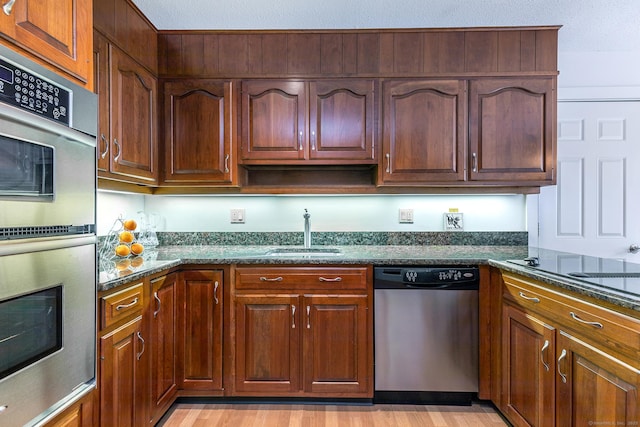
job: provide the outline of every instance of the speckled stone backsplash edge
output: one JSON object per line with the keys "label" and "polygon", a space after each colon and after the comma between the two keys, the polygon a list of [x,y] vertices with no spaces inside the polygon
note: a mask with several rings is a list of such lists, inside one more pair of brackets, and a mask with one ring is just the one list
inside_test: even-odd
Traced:
{"label": "speckled stone backsplash edge", "polygon": [[[318,246],[337,245],[341,246],[352,245],[464,245],[489,246],[528,246],[528,232],[523,232],[312,232],[312,246]],[[274,245],[280,246],[303,245],[303,232],[157,232],[160,246],[189,245]]]}

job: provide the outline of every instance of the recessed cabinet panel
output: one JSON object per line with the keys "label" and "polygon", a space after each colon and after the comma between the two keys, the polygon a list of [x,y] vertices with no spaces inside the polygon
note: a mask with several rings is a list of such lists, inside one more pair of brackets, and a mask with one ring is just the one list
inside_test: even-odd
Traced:
{"label": "recessed cabinet panel", "polygon": [[231,174],[232,119],[235,114],[233,110],[232,82],[189,81],[187,82],[169,82],[165,84],[165,163],[163,183],[167,184],[178,183],[230,183]]}
{"label": "recessed cabinet panel", "polygon": [[383,96],[384,121],[383,125],[384,133],[383,140],[382,179],[383,183],[418,183],[425,184],[449,181],[463,181],[465,176],[464,163],[466,136],[466,83],[462,81],[390,81],[384,83]]}

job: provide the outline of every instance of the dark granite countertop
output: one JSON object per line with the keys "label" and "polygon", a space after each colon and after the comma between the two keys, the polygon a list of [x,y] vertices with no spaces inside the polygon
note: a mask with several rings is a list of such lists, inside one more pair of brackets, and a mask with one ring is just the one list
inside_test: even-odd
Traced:
{"label": "dark granite countertop", "polygon": [[[489,259],[501,260],[525,258],[528,253],[526,246],[486,246],[464,245],[432,245],[428,246],[390,245],[371,246],[365,245],[330,246],[341,251],[340,256],[276,256],[266,255],[269,251],[282,246],[267,246],[261,245],[251,246],[231,245],[227,246],[205,245],[176,245],[159,247],[144,254],[144,262],[137,267],[121,265],[119,270],[114,261],[101,262],[98,287],[98,291],[105,291],[173,267],[185,264],[217,264],[221,265],[240,264],[299,265],[301,264],[322,265],[346,265],[363,264],[386,265],[468,265],[487,264]],[[302,248],[302,246],[286,246],[286,248]]]}
{"label": "dark granite countertop", "polygon": [[[478,265],[487,264],[555,286],[599,299],[640,312],[640,293],[627,290],[622,291],[592,283],[588,283],[565,275],[553,274],[508,262],[507,260],[521,260],[527,256],[538,255],[542,251],[547,255],[583,257],[579,255],[538,249],[525,246],[433,245],[364,245],[330,246],[341,251],[339,256],[332,255],[322,256],[276,256],[268,255],[269,251],[282,246],[259,245],[169,245],[159,247],[145,253],[141,265],[118,269],[113,261],[102,262],[99,275],[98,291],[106,291],[159,272],[182,265],[205,264],[230,265],[235,264],[274,265],[349,265],[362,264],[385,265]],[[302,248],[302,246],[291,245],[286,248]]]}

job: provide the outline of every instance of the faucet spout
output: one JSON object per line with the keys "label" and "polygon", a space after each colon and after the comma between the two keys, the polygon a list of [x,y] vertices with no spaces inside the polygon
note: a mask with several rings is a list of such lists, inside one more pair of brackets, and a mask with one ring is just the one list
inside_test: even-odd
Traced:
{"label": "faucet spout", "polygon": [[309,214],[307,209],[305,209],[305,213],[304,213],[303,217],[305,221],[304,226],[304,248],[310,248],[311,246],[311,239],[310,218],[310,214]]}

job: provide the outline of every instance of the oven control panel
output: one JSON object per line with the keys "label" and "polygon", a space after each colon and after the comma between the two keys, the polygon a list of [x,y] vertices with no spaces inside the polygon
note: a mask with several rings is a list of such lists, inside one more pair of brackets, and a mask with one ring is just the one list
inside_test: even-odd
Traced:
{"label": "oven control panel", "polygon": [[65,125],[70,126],[70,111],[71,91],[60,86],[22,67],[16,65],[0,57],[0,101],[34,113]]}

